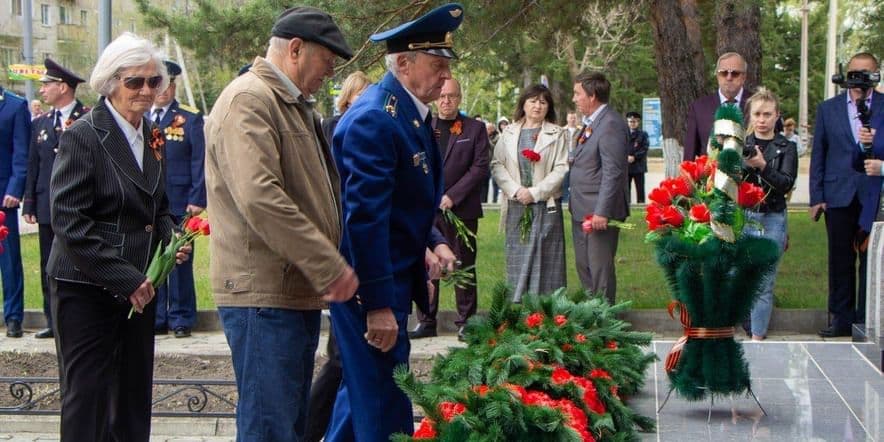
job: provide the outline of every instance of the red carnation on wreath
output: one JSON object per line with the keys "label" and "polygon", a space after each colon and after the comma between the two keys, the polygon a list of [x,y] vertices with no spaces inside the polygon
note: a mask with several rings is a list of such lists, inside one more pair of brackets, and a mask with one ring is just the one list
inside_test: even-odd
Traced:
{"label": "red carnation on wreath", "polygon": [[544,314],[536,312],[527,316],[525,320],[525,324],[530,328],[534,328],[540,326],[544,319]]}
{"label": "red carnation on wreath", "polygon": [[764,200],[765,196],[764,190],[760,187],[748,182],[742,182],[739,187],[738,194],[738,205],[745,208],[751,208],[759,205]]}
{"label": "red carnation on wreath", "polygon": [[464,404],[455,402],[446,402],[439,403],[439,410],[443,418],[446,422],[450,422],[455,416],[462,414],[467,410]]}
{"label": "red carnation on wreath", "polygon": [[417,430],[414,432],[413,437],[415,439],[435,439],[437,435],[435,430],[433,421],[425,417],[421,421]]}
{"label": "red carnation on wreath", "polygon": [[703,223],[709,223],[711,219],[711,214],[706,204],[698,204],[691,207],[690,212],[690,219],[693,221]]}

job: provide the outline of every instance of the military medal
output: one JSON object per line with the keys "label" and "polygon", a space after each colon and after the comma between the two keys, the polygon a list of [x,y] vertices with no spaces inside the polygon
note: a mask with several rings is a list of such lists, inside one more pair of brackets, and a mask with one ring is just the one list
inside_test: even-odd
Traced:
{"label": "military medal", "polygon": [[429,173],[429,169],[428,165],[426,161],[426,152],[422,151],[413,155],[412,159],[413,161],[413,166],[416,167],[421,166],[424,173],[427,174]]}
{"label": "military medal", "polygon": [[420,124],[418,120],[416,119],[414,119],[413,122],[414,127],[419,128],[420,126]]}

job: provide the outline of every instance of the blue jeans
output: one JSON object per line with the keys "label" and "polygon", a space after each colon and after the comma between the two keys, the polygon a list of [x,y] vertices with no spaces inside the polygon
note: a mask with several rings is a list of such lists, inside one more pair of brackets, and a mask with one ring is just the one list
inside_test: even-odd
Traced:
{"label": "blue jeans", "polygon": [[320,326],[320,310],[301,311],[273,308],[219,307],[219,313],[231,352],[239,398],[237,406],[237,441],[301,441],[304,437],[306,426],[307,411],[315,353],[318,345]]}
{"label": "blue jeans", "polygon": [[[751,311],[751,331],[754,336],[766,336],[773,307],[773,291],[779,264],[781,260],[783,250],[785,246],[787,231],[787,216],[786,211],[781,212],[763,213],[751,211],[747,211],[747,224],[745,228],[746,233],[753,236],[771,239],[779,246],[780,255],[770,272],[762,279],[758,290],[760,294],[755,302]],[[763,227],[763,231],[758,228]]]}

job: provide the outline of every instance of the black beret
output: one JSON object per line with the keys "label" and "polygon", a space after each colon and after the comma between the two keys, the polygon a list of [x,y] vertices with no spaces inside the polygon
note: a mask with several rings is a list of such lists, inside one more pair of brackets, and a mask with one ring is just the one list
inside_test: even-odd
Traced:
{"label": "black beret", "polygon": [[75,88],[80,83],[86,82],[84,80],[69,70],[65,68],[50,58],[46,58],[44,61],[44,65],[46,69],[46,73],[41,77],[39,81],[44,82],[63,82],[67,84],[72,88]]}
{"label": "black beret", "polygon": [[272,29],[271,35],[286,39],[299,38],[322,45],[340,57],[348,60],[352,58],[353,53],[342,34],[330,15],[316,8],[303,6],[298,6],[286,10],[279,16]]}
{"label": "black beret", "polygon": [[164,63],[166,67],[169,77],[176,77],[182,73],[182,68],[178,64],[174,62],[169,60],[165,60]]}

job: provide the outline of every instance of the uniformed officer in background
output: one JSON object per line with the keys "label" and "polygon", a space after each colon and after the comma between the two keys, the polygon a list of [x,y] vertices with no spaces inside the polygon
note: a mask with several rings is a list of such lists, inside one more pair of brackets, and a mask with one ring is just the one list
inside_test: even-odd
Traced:
{"label": "uniformed officer in background", "polygon": [[32,121],[30,148],[28,156],[28,169],[22,211],[25,222],[38,225],[40,256],[40,271],[44,313],[48,327],[37,332],[34,338],[54,338],[50,309],[50,299],[49,284],[46,273],[46,264],[50,253],[54,235],[51,225],[49,182],[60,136],[71,124],[89,111],[75,96],[77,85],[86,81],[48,57],[43,61],[47,72],[39,79],[42,84],[39,91],[43,101],[52,106],[49,111],[40,115]]}
{"label": "uniformed officer in background", "polygon": [[388,72],[380,82],[369,87],[340,120],[333,137],[334,155],[341,175],[344,230],[341,250],[361,281],[356,297],[345,303],[331,304],[332,324],[337,338],[344,370],[343,380],[325,441],[368,441],[387,441],[393,433],[413,434],[413,415],[410,400],[393,381],[393,368],[409,361],[410,346],[407,334],[407,320],[413,300],[426,312],[428,301],[428,267],[453,269],[455,257],[439,232],[432,227],[443,192],[442,161],[431,123],[429,104],[439,98],[444,82],[451,78],[450,59],[455,57],[450,33],[458,28],[463,18],[463,7],[458,4],[446,4],[417,19],[371,37],[374,42],[386,42]]}
{"label": "uniformed officer in background", "polygon": [[[178,64],[167,60],[165,64],[170,77],[169,88],[157,95],[148,117],[159,129],[165,138],[166,188],[173,220],[178,223],[188,215],[198,215],[206,208],[206,194],[204,168],[205,148],[203,116],[198,109],[179,103],[176,98],[176,80],[183,70]],[[157,315],[155,323],[155,334],[165,334],[172,329],[176,338],[189,337],[196,320],[196,301],[193,272],[194,250],[190,259],[175,267],[166,283],[157,290]]]}

